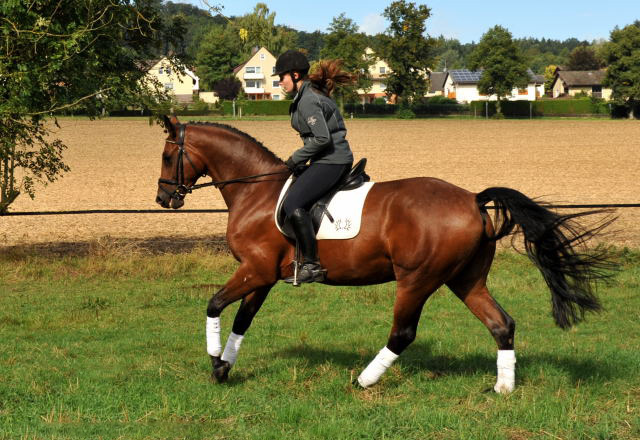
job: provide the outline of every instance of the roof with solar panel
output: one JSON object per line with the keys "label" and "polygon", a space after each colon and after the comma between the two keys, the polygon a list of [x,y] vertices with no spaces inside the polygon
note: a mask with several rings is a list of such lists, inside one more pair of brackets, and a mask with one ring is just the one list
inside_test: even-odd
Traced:
{"label": "roof with solar panel", "polygon": [[480,79],[483,71],[471,71],[464,69],[459,70],[453,70],[449,71],[450,76],[451,76],[454,83],[463,84],[473,84],[478,83]]}

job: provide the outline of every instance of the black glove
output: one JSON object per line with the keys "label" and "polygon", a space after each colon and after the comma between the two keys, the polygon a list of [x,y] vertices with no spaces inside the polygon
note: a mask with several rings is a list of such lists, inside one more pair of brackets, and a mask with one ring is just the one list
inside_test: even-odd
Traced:
{"label": "black glove", "polygon": [[286,160],[285,164],[289,170],[293,173],[293,175],[297,177],[301,175],[306,169],[307,168],[306,164],[302,163],[296,164],[291,156]]}

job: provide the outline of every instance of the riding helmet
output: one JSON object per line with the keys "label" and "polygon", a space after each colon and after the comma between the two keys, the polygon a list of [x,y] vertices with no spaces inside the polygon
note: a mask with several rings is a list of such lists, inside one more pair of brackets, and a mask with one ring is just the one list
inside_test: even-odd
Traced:
{"label": "riding helmet", "polygon": [[309,71],[310,65],[306,56],[301,52],[293,50],[288,50],[279,56],[276,62],[274,74],[271,76],[278,76],[285,73],[293,71],[298,71],[305,74]]}

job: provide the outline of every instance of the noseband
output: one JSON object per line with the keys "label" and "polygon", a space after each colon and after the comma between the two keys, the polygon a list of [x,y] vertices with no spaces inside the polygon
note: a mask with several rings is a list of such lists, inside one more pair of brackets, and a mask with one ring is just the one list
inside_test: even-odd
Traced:
{"label": "noseband", "polygon": [[[176,141],[166,140],[166,142],[178,145],[178,155],[176,167],[176,176],[175,180],[159,178],[159,184],[176,185],[176,189],[172,192],[167,191],[163,186],[159,185],[159,188],[168,195],[171,199],[180,200],[184,200],[185,196],[190,193],[195,189],[212,186],[222,189],[225,185],[230,183],[245,182],[252,179],[262,177],[280,174],[289,174],[292,172],[287,169],[286,171],[261,174],[220,181],[214,181],[202,184],[187,186],[185,182],[184,169],[184,159],[185,157],[195,172],[196,168],[187,151],[184,145],[186,132],[186,128],[188,124],[180,124],[177,139]],[[204,172],[202,176],[207,175]]]}

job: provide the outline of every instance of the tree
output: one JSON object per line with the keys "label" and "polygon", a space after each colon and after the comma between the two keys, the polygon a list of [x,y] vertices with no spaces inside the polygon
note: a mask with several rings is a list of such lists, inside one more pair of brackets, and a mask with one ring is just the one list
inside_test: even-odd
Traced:
{"label": "tree", "polygon": [[594,49],[586,46],[579,46],[573,50],[569,56],[567,70],[578,71],[591,71],[600,69],[602,64],[598,58]]}
{"label": "tree", "polygon": [[427,69],[433,66],[435,60],[434,53],[435,41],[429,37],[425,36],[426,28],[425,23],[430,15],[430,9],[424,5],[415,6],[415,3],[399,0],[391,3],[384,11],[384,16],[391,22],[382,39],[380,47],[381,51],[380,57],[385,59],[391,70],[386,83],[388,96],[396,95],[396,102],[401,106],[405,106],[426,94],[428,87],[426,76]]}
{"label": "tree", "polygon": [[246,31],[246,37],[244,40],[244,52],[250,54],[254,47],[265,47],[275,56],[287,50],[295,47],[296,37],[295,33],[281,26],[274,25],[276,13],[271,13],[266,3],[257,3],[253,12],[242,17],[236,20],[236,24]]}
{"label": "tree", "polygon": [[60,140],[51,138],[47,119],[57,112],[72,109],[81,109],[92,117],[99,114],[104,107],[114,102],[128,102],[148,105],[168,98],[161,84],[149,80],[143,81],[146,72],[142,66],[161,51],[163,41],[179,49],[180,39],[171,37],[182,31],[161,19],[159,12],[161,5],[160,0],[95,0],[91,2],[80,0],[61,0],[56,2],[4,1],[0,3],[0,33],[3,43],[0,48],[0,212],[5,212],[22,191],[34,198],[36,185],[52,182],[69,169],[61,159],[65,146]]}
{"label": "tree", "polygon": [[605,53],[608,70],[602,85],[612,88],[612,97],[614,101],[628,109],[629,118],[640,117],[640,20],[627,26],[622,29],[616,28],[611,32],[610,41],[606,46]]}
{"label": "tree", "polygon": [[196,57],[196,67],[203,89],[213,89],[215,84],[219,81],[228,77],[235,67],[244,62],[249,55],[242,50],[243,44],[238,34],[238,31],[231,26],[215,26],[209,32],[203,39]]}
{"label": "tree", "polygon": [[553,83],[555,79],[555,73],[557,69],[558,66],[554,65],[548,65],[545,69],[543,75],[545,79],[544,88],[547,91],[551,90]]}
{"label": "tree", "polygon": [[366,56],[365,51],[368,42],[365,34],[359,33],[359,29],[353,20],[349,19],[343,13],[333,19],[328,29],[328,33],[325,38],[323,47],[319,54],[322,59],[339,59],[343,61],[343,69],[348,72],[357,76],[357,81],[355,85],[344,86],[335,92],[341,105],[346,97],[347,100],[354,100],[357,96],[356,90],[361,89],[370,89],[372,82],[367,70],[375,62],[372,57]]}
{"label": "tree", "polygon": [[223,100],[234,100],[238,95],[242,89],[242,83],[236,76],[230,76],[221,80],[217,81],[213,87],[213,91],[215,91],[219,98]]}
{"label": "tree", "polygon": [[497,114],[502,117],[501,106],[501,100],[510,95],[515,87],[523,88],[527,86],[529,79],[527,67],[518,47],[513,41],[511,33],[506,29],[498,25],[485,32],[470,58],[470,70],[482,70],[482,75],[477,87],[481,94],[497,96]]}

